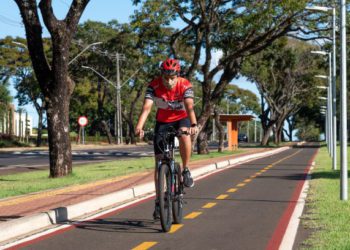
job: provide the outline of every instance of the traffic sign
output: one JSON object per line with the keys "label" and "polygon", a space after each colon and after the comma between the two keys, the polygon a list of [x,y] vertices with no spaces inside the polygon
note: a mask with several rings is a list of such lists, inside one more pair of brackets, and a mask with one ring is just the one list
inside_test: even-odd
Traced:
{"label": "traffic sign", "polygon": [[78,124],[83,127],[87,125],[88,124],[88,120],[87,117],[83,116],[82,116],[78,118]]}

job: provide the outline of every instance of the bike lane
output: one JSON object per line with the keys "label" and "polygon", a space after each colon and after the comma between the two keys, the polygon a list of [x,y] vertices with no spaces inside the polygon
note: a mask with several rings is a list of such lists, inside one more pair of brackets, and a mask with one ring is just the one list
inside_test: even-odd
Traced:
{"label": "bike lane", "polygon": [[195,188],[187,191],[185,198],[187,202],[184,211],[185,218],[182,225],[174,227],[171,233],[161,233],[160,222],[153,222],[152,215],[154,202],[152,198],[103,217],[88,221],[76,223],[74,228],[70,227],[54,233],[54,234],[17,247],[28,249],[146,249],[249,249],[276,249],[278,243],[271,244],[272,239],[277,242],[275,237],[280,237],[278,231],[284,229],[279,224],[285,224],[284,217],[292,203],[296,204],[295,193],[298,186],[305,178],[305,171],[309,166],[316,149],[306,148],[302,149],[291,149],[275,155],[250,162],[211,175],[196,182]]}

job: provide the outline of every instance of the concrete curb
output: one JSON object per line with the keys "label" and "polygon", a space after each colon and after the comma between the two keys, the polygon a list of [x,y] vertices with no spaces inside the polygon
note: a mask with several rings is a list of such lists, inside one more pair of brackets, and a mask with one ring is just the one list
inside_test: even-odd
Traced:
{"label": "concrete curb", "polygon": [[[76,204],[64,207],[59,207],[49,211],[21,218],[6,222],[0,224],[0,246],[6,242],[19,237],[24,237],[25,235],[32,234],[53,225],[71,220],[101,211],[106,208],[114,205],[118,205],[153,193],[155,188],[153,182],[144,184],[112,193]],[[283,147],[265,152],[257,153],[236,158],[219,162],[201,167],[192,171],[192,175],[194,179],[212,172],[236,166],[241,163],[250,161],[276,154],[289,149],[289,147]]]}

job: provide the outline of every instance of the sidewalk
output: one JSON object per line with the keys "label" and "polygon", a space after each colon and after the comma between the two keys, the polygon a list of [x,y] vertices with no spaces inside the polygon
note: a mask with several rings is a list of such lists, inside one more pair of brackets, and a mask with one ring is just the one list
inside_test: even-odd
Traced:
{"label": "sidewalk", "polygon": [[[0,245],[6,241],[34,231],[41,230],[46,227],[63,222],[99,211],[113,205],[122,204],[131,200],[149,195],[154,192],[153,175],[153,171],[148,171],[110,179],[98,181],[91,183],[31,194],[10,198],[0,200],[0,241]],[[267,156],[287,149],[287,147],[276,149],[250,149],[246,152],[238,155],[195,161],[190,164],[192,175],[196,178],[207,173],[236,164]]]}

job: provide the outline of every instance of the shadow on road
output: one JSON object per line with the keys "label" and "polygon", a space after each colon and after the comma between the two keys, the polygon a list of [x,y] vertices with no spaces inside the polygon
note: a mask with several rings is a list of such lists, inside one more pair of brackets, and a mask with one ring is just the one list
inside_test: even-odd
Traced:
{"label": "shadow on road", "polygon": [[141,233],[147,234],[156,233],[162,232],[159,224],[157,221],[144,219],[127,219],[111,218],[106,219],[100,219],[88,221],[78,222],[70,221],[74,226],[79,229],[99,231],[105,232],[136,233],[140,234]]}

